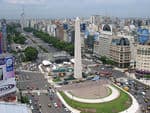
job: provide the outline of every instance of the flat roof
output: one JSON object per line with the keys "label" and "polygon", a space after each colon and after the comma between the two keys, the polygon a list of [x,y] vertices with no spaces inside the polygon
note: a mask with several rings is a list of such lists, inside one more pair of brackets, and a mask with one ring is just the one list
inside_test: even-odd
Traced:
{"label": "flat roof", "polygon": [[12,103],[0,102],[0,113],[32,113],[31,110],[27,105],[23,104]]}

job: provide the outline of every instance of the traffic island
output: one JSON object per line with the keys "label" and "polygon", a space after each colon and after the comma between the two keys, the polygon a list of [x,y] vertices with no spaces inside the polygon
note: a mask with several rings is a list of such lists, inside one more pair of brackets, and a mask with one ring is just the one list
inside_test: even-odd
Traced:
{"label": "traffic island", "polygon": [[123,111],[127,109],[131,106],[132,102],[132,100],[130,96],[125,92],[122,90],[118,88],[117,89],[120,93],[120,94],[117,99],[113,100],[109,102],[99,103],[85,103],[79,102],[69,98],[63,91],[59,92],[60,94],[66,102],[69,105],[73,108],[77,109],[78,110],[82,112],[80,113],[118,113]]}

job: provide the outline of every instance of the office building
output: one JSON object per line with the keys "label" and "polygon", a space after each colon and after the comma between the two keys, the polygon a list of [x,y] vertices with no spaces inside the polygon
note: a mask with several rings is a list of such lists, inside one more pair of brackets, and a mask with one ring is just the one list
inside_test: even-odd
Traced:
{"label": "office building", "polygon": [[110,59],[114,61],[116,66],[120,68],[128,68],[128,66],[130,66],[131,55],[130,46],[129,40],[126,38],[122,38],[118,39],[112,39],[110,47]]}
{"label": "office building", "polygon": [[94,45],[94,52],[99,58],[101,56],[105,56],[109,58],[109,51],[111,42],[113,37],[114,37],[112,33],[112,26],[107,24],[102,26],[102,31],[100,32],[99,39],[98,38],[99,42],[98,40]]}
{"label": "office building", "polygon": [[140,45],[137,45],[137,49],[136,62],[136,68],[137,72],[143,74],[141,73],[146,74],[150,74],[150,44],[142,45],[138,44]]}

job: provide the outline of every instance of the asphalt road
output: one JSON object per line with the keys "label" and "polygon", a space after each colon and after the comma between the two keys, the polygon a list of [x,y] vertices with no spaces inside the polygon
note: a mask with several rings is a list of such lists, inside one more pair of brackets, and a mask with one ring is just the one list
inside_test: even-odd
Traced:
{"label": "asphalt road", "polygon": [[[30,105],[32,109],[33,107],[33,113],[70,113],[70,111],[66,112],[61,102],[58,98],[54,91],[52,96],[51,94],[48,90],[50,86],[50,85],[41,73],[23,72],[19,72],[19,79],[17,83],[17,86],[24,95],[28,96],[29,100],[31,100],[31,101]],[[55,103],[59,106],[58,107],[54,106],[54,102]],[[41,91],[46,91],[44,90],[48,91],[44,93]],[[47,105],[50,104],[50,107]]]}

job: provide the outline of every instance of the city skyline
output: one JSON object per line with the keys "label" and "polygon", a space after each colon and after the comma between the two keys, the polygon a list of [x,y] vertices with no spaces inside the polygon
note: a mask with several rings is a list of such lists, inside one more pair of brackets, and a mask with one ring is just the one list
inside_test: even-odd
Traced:
{"label": "city skyline", "polygon": [[89,17],[89,16],[94,14],[99,15],[116,16],[119,17],[149,17],[150,15],[150,11],[149,13],[150,8],[149,7],[150,1],[148,0],[126,0],[122,1],[118,0],[113,0],[109,1],[103,0],[81,0],[83,1],[77,0],[76,1],[70,0],[60,0],[62,1],[54,0],[27,0],[29,1],[23,0],[0,0],[0,9],[1,13],[0,14],[0,18],[5,18],[16,19],[20,18],[20,15],[22,11],[22,7],[26,8],[25,9],[25,13],[27,18],[63,18],[80,16],[85,17]]}

